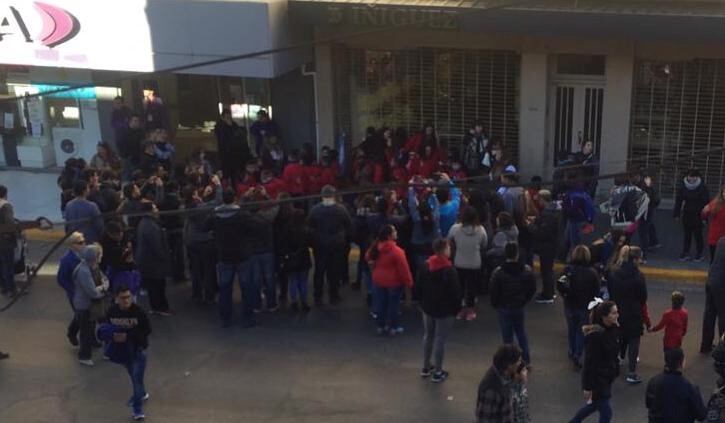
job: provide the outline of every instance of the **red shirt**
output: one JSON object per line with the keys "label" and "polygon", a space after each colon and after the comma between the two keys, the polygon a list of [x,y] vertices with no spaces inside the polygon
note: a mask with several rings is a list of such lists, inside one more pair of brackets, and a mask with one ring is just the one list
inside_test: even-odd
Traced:
{"label": "red shirt", "polygon": [[708,230],[708,245],[716,245],[718,241],[721,237],[725,237],[725,205],[721,207],[717,213],[713,213],[717,204],[717,200],[712,200],[709,204],[710,213],[702,213],[702,217],[706,219],[710,217],[710,222]]}
{"label": "red shirt", "polygon": [[321,172],[319,180],[319,183],[321,186],[330,185],[337,187],[337,182],[339,171],[339,166],[332,165],[330,166],[321,166]]}
{"label": "red shirt", "polygon": [[668,309],[663,315],[659,324],[652,329],[653,333],[660,330],[664,327],[665,333],[663,341],[664,348],[669,349],[681,347],[683,339],[687,331],[688,319],[688,312],[684,307],[680,309]]}
{"label": "red shirt", "polygon": [[290,163],[285,166],[282,177],[285,184],[291,195],[299,195],[303,194],[308,181],[304,166],[299,163]]}
{"label": "red shirt", "polygon": [[304,190],[305,194],[319,194],[323,185],[321,183],[322,170],[318,165],[312,164],[314,165],[304,166],[303,167],[307,180],[307,185]]}
{"label": "red shirt", "polygon": [[262,183],[262,187],[264,187],[266,192],[270,199],[277,199],[279,194],[280,193],[286,191],[287,189],[285,182],[279,178],[274,178],[266,183]]}

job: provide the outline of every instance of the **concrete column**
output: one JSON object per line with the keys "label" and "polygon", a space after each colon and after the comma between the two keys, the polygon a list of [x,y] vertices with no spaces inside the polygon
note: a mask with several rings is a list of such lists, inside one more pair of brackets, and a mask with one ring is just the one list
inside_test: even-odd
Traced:
{"label": "concrete column", "polygon": [[317,98],[314,100],[317,102],[319,126],[317,139],[319,144],[316,147],[318,153],[323,146],[329,146],[334,149],[334,93],[333,88],[334,80],[332,60],[332,52],[329,43],[315,46],[315,58],[317,93]]}
{"label": "concrete column", "polygon": [[[634,54],[617,54],[606,56],[606,85],[603,103],[602,130],[602,135],[600,155],[600,175],[623,172],[627,170],[627,164],[630,128],[631,103],[634,67]],[[600,193],[613,185],[613,179],[600,180],[599,189]]]}
{"label": "concrete column", "polygon": [[522,181],[527,181],[532,175],[540,175],[546,180],[550,173],[551,163],[546,131],[547,87],[547,65],[548,55],[544,53],[522,53],[521,60],[519,119],[519,169],[523,177]]}

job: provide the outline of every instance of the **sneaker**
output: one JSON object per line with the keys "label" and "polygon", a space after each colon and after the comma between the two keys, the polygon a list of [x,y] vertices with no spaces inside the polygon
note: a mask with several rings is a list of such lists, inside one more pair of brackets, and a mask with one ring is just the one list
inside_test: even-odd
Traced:
{"label": "sneaker", "polygon": [[688,254],[683,254],[679,257],[679,261],[683,262],[687,262],[691,260],[691,256]]}
{"label": "sneaker", "polygon": [[[145,402],[149,400],[150,396],[147,392],[142,398],[142,401]],[[133,405],[133,398],[130,398],[127,403],[127,406],[132,407]]]}
{"label": "sneaker", "polygon": [[69,342],[72,346],[77,347],[79,344],[78,338],[69,334],[68,333],[67,338]]}
{"label": "sneaker", "polygon": [[392,335],[400,334],[404,333],[404,329],[402,326],[398,326],[394,328],[390,328],[391,334]]}
{"label": "sneaker", "polygon": [[694,260],[694,261],[699,263],[700,262],[704,261],[704,256],[702,255],[698,255]]}
{"label": "sneaker", "polygon": [[540,294],[535,300],[535,303],[540,304],[553,304],[554,302],[554,297],[544,297],[544,296]]}
{"label": "sneaker", "polygon": [[626,381],[628,384],[633,385],[639,384],[642,383],[642,379],[638,376],[636,374],[632,374],[628,376],[627,375]]}
{"label": "sneaker", "polygon": [[279,310],[279,306],[278,305],[267,309],[267,311],[271,313],[275,312]]}
{"label": "sneaker", "polygon": [[90,359],[78,359],[78,362],[83,365],[91,367],[94,366],[95,363]]}
{"label": "sneaker", "polygon": [[465,319],[467,321],[472,321],[476,320],[477,316],[477,314],[475,310],[471,309],[470,308],[466,314]]}
{"label": "sneaker", "polygon": [[421,370],[420,375],[423,378],[427,378],[431,376],[433,373],[434,369],[431,365],[431,367],[425,367]]}
{"label": "sneaker", "polygon": [[133,416],[133,420],[136,421],[140,421],[145,419],[145,414],[141,412],[142,413],[134,413]]}
{"label": "sneaker", "polygon": [[301,311],[306,313],[310,311],[311,309],[309,305],[305,302],[303,302],[305,301],[301,302],[300,307]]}
{"label": "sneaker", "polygon": [[447,379],[448,375],[450,374],[446,371],[440,370],[442,371],[435,372],[431,378],[431,382],[436,383],[440,383]]}
{"label": "sneaker", "polygon": [[377,320],[377,313],[373,312],[374,311],[369,311],[369,315],[373,320]]}
{"label": "sneaker", "polygon": [[0,352],[0,360],[8,359],[10,357],[8,353],[2,352]]}

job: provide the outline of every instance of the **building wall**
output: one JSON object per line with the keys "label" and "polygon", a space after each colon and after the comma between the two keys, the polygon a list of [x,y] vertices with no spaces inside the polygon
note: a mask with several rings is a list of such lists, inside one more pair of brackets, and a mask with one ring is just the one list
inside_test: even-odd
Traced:
{"label": "building wall", "polygon": [[304,143],[315,145],[316,140],[313,80],[314,76],[305,76],[300,69],[296,69],[272,80],[271,85],[272,102],[274,106],[274,119],[279,125],[283,142],[287,149],[301,148]]}

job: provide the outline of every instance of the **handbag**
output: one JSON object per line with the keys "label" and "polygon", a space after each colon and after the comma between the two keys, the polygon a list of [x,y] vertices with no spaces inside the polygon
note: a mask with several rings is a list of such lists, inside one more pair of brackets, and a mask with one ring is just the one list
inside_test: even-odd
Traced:
{"label": "handbag", "polygon": [[557,281],[556,288],[562,297],[566,298],[571,290],[571,273],[569,268],[567,267]]}
{"label": "handbag", "polygon": [[108,307],[108,305],[104,298],[96,299],[92,300],[89,309],[90,321],[96,321],[105,318]]}

